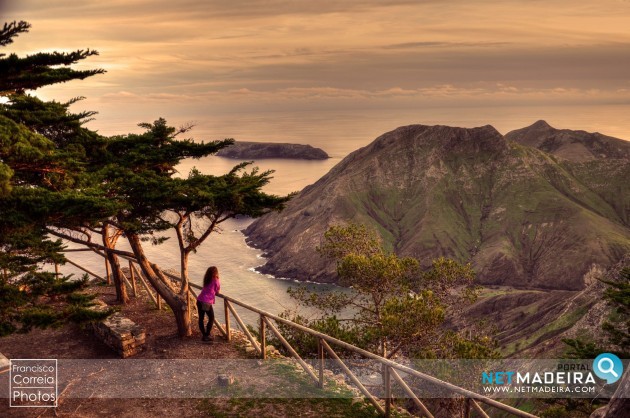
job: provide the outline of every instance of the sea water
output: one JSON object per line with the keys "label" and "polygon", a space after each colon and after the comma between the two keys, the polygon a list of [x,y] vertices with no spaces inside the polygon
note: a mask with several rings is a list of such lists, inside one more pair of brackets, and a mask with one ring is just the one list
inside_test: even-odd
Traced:
{"label": "sea water", "polygon": [[[458,109],[450,107],[412,110],[382,109],[336,112],[302,112],[262,115],[237,114],[208,116],[197,120],[197,125],[190,135],[197,139],[218,139],[232,137],[241,140],[302,143],[322,148],[330,155],[330,159],[319,161],[268,159],[256,161],[251,167],[258,167],[261,171],[274,170],[273,178],[264,190],[269,193],[285,195],[314,183],[351,152],[372,142],[376,137],[401,125],[418,124],[470,127],[492,124],[502,133],[529,125],[539,119],[545,119],[553,126],[560,129],[585,129],[623,138],[630,139],[630,120],[627,116],[619,117],[620,111],[627,110],[627,106],[573,106],[569,109],[561,106],[547,107],[508,107],[499,108],[483,107],[471,109]],[[254,269],[264,263],[261,251],[248,247],[241,231],[251,223],[251,218],[230,219],[221,225],[221,231],[213,233],[190,259],[189,275],[192,282],[200,284],[207,266],[216,265],[220,270],[222,293],[275,314],[297,305],[287,294],[287,288],[299,286],[299,283],[257,273]],[[179,175],[186,176],[193,166],[205,174],[223,175],[241,161],[211,156],[197,160],[187,160],[178,166]],[[170,239],[157,247],[145,242],[145,249],[151,260],[162,267],[179,271],[179,253],[173,233]],[[92,252],[68,253],[67,257],[100,275],[104,275],[104,260]],[[320,291],[328,290],[330,286],[311,284],[301,284]],[[61,271],[82,274],[78,269],[66,264]],[[257,319],[257,315],[242,313],[247,321],[253,324]],[[118,132],[103,132],[109,134],[125,132],[121,124]],[[128,248],[122,238],[119,248]],[[222,309],[216,309],[218,316],[222,319]],[[308,276],[300,279],[308,281]]]}
{"label": "sea water", "polygon": [[[296,309],[297,303],[286,293],[289,287],[305,286],[312,290],[325,291],[337,287],[308,282],[308,277],[301,278],[305,283],[255,272],[255,268],[265,263],[261,250],[249,247],[242,232],[253,220],[244,216],[228,220],[221,224],[219,230],[211,234],[207,239],[189,259],[189,277],[191,282],[201,285],[205,271],[209,266],[214,265],[219,268],[222,293],[271,313],[278,314],[288,309]],[[321,161],[274,160],[263,160],[255,163],[261,170],[276,169],[275,177],[265,190],[269,193],[284,195],[302,188],[314,182],[328,171],[340,158]],[[168,231],[160,235],[170,238],[161,245],[153,245],[149,242],[144,243],[145,250],[150,260],[163,268],[180,272],[179,250],[174,232]],[[181,174],[188,173],[194,165],[204,173],[223,174],[241,161],[212,156],[200,160],[184,162],[178,169]],[[66,252],[66,257],[102,277],[105,277],[105,263],[103,258],[93,252]],[[253,325],[259,320],[257,315],[237,306],[237,310],[246,323]],[[71,273],[80,276],[84,273],[69,263],[61,267],[61,272],[65,274]],[[219,299],[215,311],[218,320],[223,321],[223,305]],[[122,237],[116,248],[123,250],[130,250],[128,245]],[[68,248],[82,248],[75,244],[67,243]]]}

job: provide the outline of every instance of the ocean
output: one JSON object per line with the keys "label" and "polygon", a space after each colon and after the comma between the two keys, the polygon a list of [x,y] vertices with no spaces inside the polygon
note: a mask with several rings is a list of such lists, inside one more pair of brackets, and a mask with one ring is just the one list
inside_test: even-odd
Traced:
{"label": "ocean", "polygon": [[[249,218],[239,218],[225,221],[221,226],[221,230],[212,234],[189,259],[189,276],[192,283],[201,284],[206,269],[213,264],[219,268],[221,283],[221,292],[225,294],[269,312],[277,314],[287,309],[296,309],[296,302],[286,293],[289,287],[305,286],[312,290],[327,291],[335,286],[310,283],[302,283],[255,272],[254,268],[263,264],[262,251],[249,247],[242,232],[253,220]],[[267,188],[267,192],[282,195],[302,188],[314,182],[331,168],[340,158],[321,161],[264,160],[255,164],[263,170],[276,168],[276,177]],[[162,268],[179,271],[179,253],[174,233],[165,233],[170,239],[160,245],[143,244],[150,259]],[[196,161],[187,161],[179,167],[180,173],[187,173],[193,165],[204,172],[225,173],[241,161],[212,156]],[[68,252],[67,258],[100,275],[105,276],[105,264],[101,257],[91,252]],[[246,323],[254,325],[258,322],[258,316],[241,308],[235,307]],[[61,272],[65,274],[71,273],[80,276],[84,272],[69,264],[60,267]],[[223,321],[223,304],[219,300],[215,310],[218,320]],[[129,249],[122,237],[117,248]],[[76,245],[67,243],[69,248],[80,248]]]}
{"label": "ocean", "polygon": [[[334,112],[298,112],[287,114],[271,113],[267,115],[215,115],[196,122],[197,126],[191,133],[192,137],[202,139],[217,139],[228,137],[244,140],[303,143],[322,148],[332,157],[328,160],[312,161],[269,159],[256,161],[254,165],[263,170],[275,170],[272,181],[265,188],[265,192],[282,195],[299,190],[315,182],[349,153],[372,142],[376,137],[399,126],[418,123],[471,127],[492,124],[502,133],[528,125],[539,119],[545,119],[553,126],[560,129],[581,129],[600,132],[626,139],[630,138],[630,121],[626,106],[612,106],[592,107],[520,107],[463,109],[443,108],[412,111],[382,110]],[[190,277],[192,282],[200,284],[207,266],[215,265],[219,268],[223,293],[272,313],[277,313],[297,305],[286,293],[288,287],[304,286],[323,291],[332,288],[328,285],[300,283],[257,273],[254,268],[264,263],[261,251],[248,247],[241,231],[251,223],[252,219],[232,219],[222,224],[221,231],[212,234],[190,259]],[[193,166],[207,174],[224,174],[241,161],[212,156],[197,160],[185,160],[178,168],[179,174],[185,176]],[[157,247],[145,243],[146,250],[152,260],[162,267],[179,271],[179,255],[174,238]],[[83,253],[68,253],[68,258],[97,273],[104,274],[104,262],[97,254]],[[62,272],[80,274],[76,268],[68,265],[62,267]],[[253,325],[257,319],[256,315],[244,314],[245,320]],[[223,309],[215,309],[221,321]],[[121,239],[120,249],[125,247]]]}

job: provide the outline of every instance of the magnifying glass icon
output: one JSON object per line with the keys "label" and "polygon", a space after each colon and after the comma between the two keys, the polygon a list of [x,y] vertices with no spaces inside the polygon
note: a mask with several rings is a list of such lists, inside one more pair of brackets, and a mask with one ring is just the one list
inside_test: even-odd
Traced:
{"label": "magnifying glass icon", "polygon": [[[617,378],[619,377],[618,373],[614,370],[614,363],[612,359],[605,357],[600,359],[597,363],[597,367],[601,373],[606,374],[611,374],[615,377]],[[609,367],[605,368],[602,364],[606,363]]]}

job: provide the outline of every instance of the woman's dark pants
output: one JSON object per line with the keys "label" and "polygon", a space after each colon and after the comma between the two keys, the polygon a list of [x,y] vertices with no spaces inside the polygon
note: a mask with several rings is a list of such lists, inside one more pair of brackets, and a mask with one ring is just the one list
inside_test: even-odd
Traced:
{"label": "woman's dark pants", "polygon": [[[214,313],[212,305],[209,305],[211,310],[207,311],[202,310],[202,306],[200,301],[197,301],[197,307],[199,319],[199,328],[203,336],[209,336],[213,325],[214,319]],[[204,317],[206,313],[209,319],[208,323],[206,327],[204,327]]]}

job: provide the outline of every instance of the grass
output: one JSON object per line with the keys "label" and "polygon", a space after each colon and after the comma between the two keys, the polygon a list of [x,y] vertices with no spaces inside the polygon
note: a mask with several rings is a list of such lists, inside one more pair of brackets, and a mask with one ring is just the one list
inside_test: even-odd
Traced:
{"label": "grass", "polygon": [[588,312],[590,306],[583,306],[565,315],[559,317],[548,324],[523,338],[508,344],[502,351],[502,356],[507,357],[519,350],[529,347],[544,337],[549,337],[569,328],[573,325]]}

